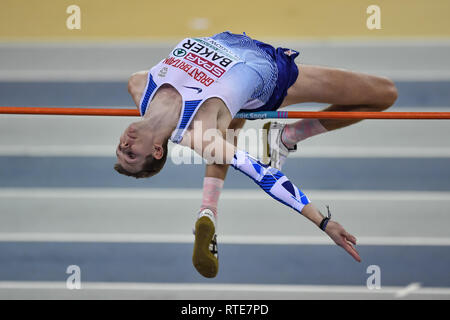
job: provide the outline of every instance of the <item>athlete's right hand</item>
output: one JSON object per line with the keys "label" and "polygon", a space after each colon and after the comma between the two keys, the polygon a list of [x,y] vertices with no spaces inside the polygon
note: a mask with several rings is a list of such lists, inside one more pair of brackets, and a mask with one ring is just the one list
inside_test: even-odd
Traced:
{"label": "athlete's right hand", "polygon": [[347,232],[340,224],[334,221],[329,221],[325,229],[325,233],[339,246],[348,252],[356,261],[361,262],[361,259],[357,251],[352,245],[356,245],[356,238],[352,235]]}

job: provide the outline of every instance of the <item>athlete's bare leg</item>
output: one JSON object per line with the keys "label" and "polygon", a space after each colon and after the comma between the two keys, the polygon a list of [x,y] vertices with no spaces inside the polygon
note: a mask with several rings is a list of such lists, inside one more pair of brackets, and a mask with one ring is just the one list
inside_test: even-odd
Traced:
{"label": "athlete's bare leg", "polygon": [[[315,66],[299,65],[299,75],[296,82],[289,89],[286,97],[281,107],[301,103],[309,102],[326,103],[331,105],[321,111],[382,111],[393,105],[397,98],[397,91],[394,83],[389,79],[381,77],[339,69]],[[311,132],[307,133],[301,132],[301,122],[307,120],[301,120],[286,126],[286,131],[290,131],[290,143],[294,144],[304,138],[309,134],[312,135],[345,127],[361,121],[361,119],[319,119],[318,129],[314,123],[308,124],[313,126]],[[297,132],[293,129],[297,128]],[[320,125],[323,126],[323,131]]]}
{"label": "athlete's bare leg", "polygon": [[[397,91],[394,82],[387,78],[344,70],[317,66],[299,65],[299,75],[296,82],[288,89],[288,93],[281,107],[299,103],[309,102],[328,103],[333,105],[323,110],[338,111],[382,111],[388,108],[394,103],[397,98]],[[361,121],[358,119],[323,119],[322,123],[327,129],[332,130],[340,128]]]}

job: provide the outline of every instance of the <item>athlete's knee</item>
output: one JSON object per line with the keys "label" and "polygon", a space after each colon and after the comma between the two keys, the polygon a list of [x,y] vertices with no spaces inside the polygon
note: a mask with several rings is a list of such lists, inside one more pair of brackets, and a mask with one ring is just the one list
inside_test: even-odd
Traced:
{"label": "athlete's knee", "polygon": [[240,129],[244,126],[246,119],[237,118],[233,118],[228,127],[228,129],[231,129],[236,130]]}

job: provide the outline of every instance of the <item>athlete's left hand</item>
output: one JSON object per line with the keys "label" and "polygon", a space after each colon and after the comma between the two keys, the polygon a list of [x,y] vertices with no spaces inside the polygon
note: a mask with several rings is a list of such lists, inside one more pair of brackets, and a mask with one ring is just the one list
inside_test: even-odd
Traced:
{"label": "athlete's left hand", "polygon": [[361,259],[357,251],[352,245],[356,245],[356,238],[352,235],[347,232],[340,224],[334,221],[329,221],[325,229],[326,234],[339,246],[348,252],[356,261],[361,262]]}

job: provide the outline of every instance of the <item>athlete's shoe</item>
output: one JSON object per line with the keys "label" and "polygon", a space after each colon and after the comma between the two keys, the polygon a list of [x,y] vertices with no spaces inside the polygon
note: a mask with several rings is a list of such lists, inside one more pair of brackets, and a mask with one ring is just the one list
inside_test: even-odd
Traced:
{"label": "athlete's shoe", "polygon": [[297,150],[297,144],[292,149],[288,149],[284,144],[281,139],[281,135],[283,130],[286,125],[281,123],[275,122],[266,122],[263,127],[263,144],[265,147],[263,162],[281,171],[283,165],[286,160],[289,153]]}
{"label": "athlete's shoe", "polygon": [[205,277],[212,278],[216,276],[218,272],[218,259],[217,236],[215,232],[214,213],[208,209],[204,209],[199,213],[199,217],[195,225],[195,231],[194,229],[195,239],[192,261],[194,266],[199,273]]}

